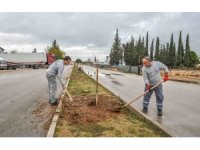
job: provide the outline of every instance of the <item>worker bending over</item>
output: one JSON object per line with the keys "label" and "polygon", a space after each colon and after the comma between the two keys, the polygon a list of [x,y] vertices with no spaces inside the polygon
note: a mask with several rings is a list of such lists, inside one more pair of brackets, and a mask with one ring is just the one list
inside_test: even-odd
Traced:
{"label": "worker bending over", "polygon": [[52,63],[49,68],[48,68],[46,73],[46,77],[48,81],[49,93],[49,103],[52,105],[57,105],[58,101],[58,100],[59,99],[55,98],[57,90],[56,76],[57,76],[61,83],[64,90],[65,85],[64,87],[63,75],[62,74],[64,69],[64,65],[69,65],[71,61],[71,58],[69,56],[65,56],[64,59],[65,60],[58,60]]}

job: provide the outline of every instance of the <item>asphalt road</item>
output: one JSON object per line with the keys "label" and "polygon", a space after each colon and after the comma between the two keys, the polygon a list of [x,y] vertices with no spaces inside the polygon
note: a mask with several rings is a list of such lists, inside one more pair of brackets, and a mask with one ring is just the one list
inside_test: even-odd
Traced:
{"label": "asphalt road", "polygon": [[[48,88],[46,76],[46,69],[35,69],[37,70],[29,69],[20,69],[14,70],[4,71],[0,70],[0,137],[42,137],[46,136],[49,124],[53,114],[55,110],[55,106],[50,106],[48,103]],[[63,75],[66,77],[72,69],[72,66],[66,66]],[[61,86],[57,80],[58,87],[57,98],[61,94],[62,90]]]}
{"label": "asphalt road", "polygon": [[[176,136],[181,137],[200,137],[200,85],[195,84],[185,83],[172,81],[168,81],[163,84],[164,98],[164,110],[163,108],[164,113],[162,117],[158,117],[157,115],[155,94],[153,94],[150,102],[149,111],[147,115],[162,125],[172,133]],[[144,88],[144,84],[142,76],[131,74],[127,74],[123,73],[99,69],[99,82],[126,102],[128,102],[138,95],[143,92]],[[84,71],[94,77],[95,68],[87,66],[83,66]],[[142,109],[142,97],[135,102],[130,106],[134,106],[137,109],[141,111]]]}

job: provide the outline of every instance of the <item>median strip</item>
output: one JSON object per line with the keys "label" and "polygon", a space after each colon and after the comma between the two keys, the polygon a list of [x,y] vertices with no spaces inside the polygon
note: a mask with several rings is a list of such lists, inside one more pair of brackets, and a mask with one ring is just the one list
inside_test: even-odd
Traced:
{"label": "median strip", "polygon": [[75,65],[72,73],[68,89],[74,100],[73,102],[63,101],[62,110],[56,129],[54,136],[59,137],[169,137],[170,135],[162,130],[158,127],[153,124],[148,120],[144,120],[144,118],[138,114],[134,112],[129,110],[128,108],[124,108],[118,113],[109,110],[114,107],[124,105],[120,98],[114,95],[103,86],[99,85],[98,90],[98,103],[95,103],[96,99],[96,82],[84,73],[79,71]]}

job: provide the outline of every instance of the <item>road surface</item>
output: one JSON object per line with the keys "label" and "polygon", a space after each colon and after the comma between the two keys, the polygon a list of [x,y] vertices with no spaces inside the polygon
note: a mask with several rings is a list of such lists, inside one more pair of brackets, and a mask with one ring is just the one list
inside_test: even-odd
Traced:
{"label": "road surface", "polygon": [[[165,97],[164,102],[164,113],[162,117],[157,117],[156,100],[154,93],[150,101],[149,111],[147,115],[161,124],[172,133],[176,136],[183,137],[199,137],[200,135],[200,85],[171,81],[163,83],[164,97]],[[138,95],[143,92],[144,88],[144,84],[142,76],[131,74],[127,74],[108,70],[104,70],[100,69],[99,79],[101,84],[117,95],[126,102],[128,102]],[[95,68],[87,66],[83,66],[84,71],[94,77]],[[142,109],[142,97],[135,102],[131,105],[135,107],[141,111]]]}
{"label": "road surface", "polygon": [[[0,70],[0,137],[42,137],[46,136],[49,125],[54,112],[56,107],[48,105],[48,88],[46,76],[46,69],[35,69],[37,70],[29,69],[19,69],[17,70],[7,70],[9,71]],[[66,66],[64,72],[65,78],[71,70],[72,66]],[[57,98],[61,94],[62,88],[57,80],[58,86]]]}

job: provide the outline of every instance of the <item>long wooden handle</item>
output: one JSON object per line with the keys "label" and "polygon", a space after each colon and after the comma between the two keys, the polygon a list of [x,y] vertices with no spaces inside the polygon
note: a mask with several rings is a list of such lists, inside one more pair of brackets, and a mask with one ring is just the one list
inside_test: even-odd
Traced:
{"label": "long wooden handle", "polygon": [[148,90],[143,93],[139,95],[131,101],[123,106],[121,107],[125,107],[129,105],[141,97],[149,92],[149,91],[154,89],[158,86],[163,82],[165,81],[162,80],[155,85],[149,90]]}
{"label": "long wooden handle", "polygon": [[[72,102],[73,100],[67,89],[66,88],[62,90],[66,90],[65,91],[69,97]],[[62,83],[60,79],[58,77],[57,75],[57,77],[61,84],[62,86]],[[68,85],[69,81],[68,79],[67,83]]]}
{"label": "long wooden handle", "polygon": [[65,90],[71,101],[73,101],[73,100],[67,89],[65,89]]}

